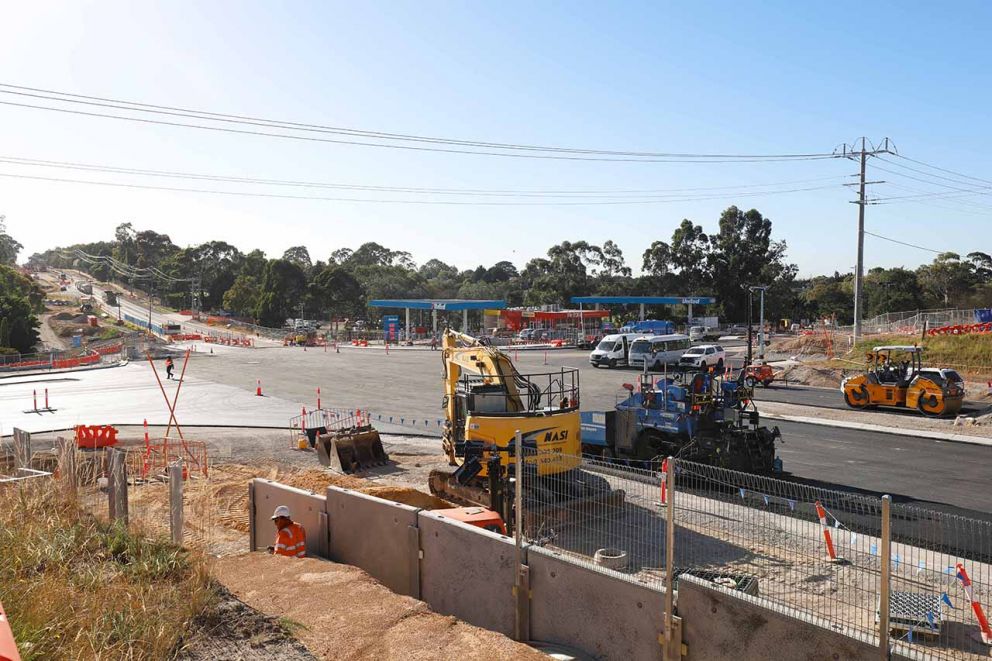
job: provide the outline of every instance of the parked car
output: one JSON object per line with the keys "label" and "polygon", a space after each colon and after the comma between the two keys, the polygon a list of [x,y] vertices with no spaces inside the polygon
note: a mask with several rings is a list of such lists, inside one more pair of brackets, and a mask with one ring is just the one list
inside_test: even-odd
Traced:
{"label": "parked car", "polygon": [[706,369],[711,367],[715,367],[717,371],[722,371],[726,358],[725,350],[719,345],[708,344],[696,346],[691,348],[683,354],[678,363],[681,366],[700,368]]}
{"label": "parked car", "polygon": [[531,340],[534,333],[536,329],[524,329],[520,331],[518,335],[518,339],[526,341]]}

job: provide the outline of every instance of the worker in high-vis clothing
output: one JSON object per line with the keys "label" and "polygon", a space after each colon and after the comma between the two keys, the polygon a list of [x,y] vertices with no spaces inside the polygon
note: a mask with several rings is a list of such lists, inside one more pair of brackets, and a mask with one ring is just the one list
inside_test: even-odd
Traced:
{"label": "worker in high-vis clothing", "polygon": [[278,555],[301,558],[306,556],[306,535],[304,527],[300,524],[293,521],[288,506],[280,505],[274,511],[272,518],[277,529],[275,544],[268,547],[269,552]]}

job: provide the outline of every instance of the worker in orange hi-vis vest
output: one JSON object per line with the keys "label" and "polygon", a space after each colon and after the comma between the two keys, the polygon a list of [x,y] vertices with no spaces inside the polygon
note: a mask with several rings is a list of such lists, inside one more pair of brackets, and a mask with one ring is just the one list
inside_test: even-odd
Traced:
{"label": "worker in orange hi-vis vest", "polygon": [[277,534],[274,546],[268,546],[269,552],[278,555],[301,558],[306,556],[306,535],[304,527],[292,520],[290,511],[287,506],[281,505],[276,508],[272,517],[277,529]]}

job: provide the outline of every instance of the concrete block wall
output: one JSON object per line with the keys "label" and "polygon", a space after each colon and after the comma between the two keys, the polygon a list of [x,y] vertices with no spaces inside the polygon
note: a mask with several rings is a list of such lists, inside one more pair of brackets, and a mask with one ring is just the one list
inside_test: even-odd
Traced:
{"label": "concrete block wall", "polygon": [[879,659],[877,644],[849,637],[828,627],[828,623],[801,617],[761,598],[734,592],[711,584],[692,576],[682,575],[679,579],[677,613],[682,618],[683,639],[688,651],[684,661],[707,661],[715,659],[732,659],[742,661],[763,661],[769,659],[802,659],[806,661],[865,661]]}
{"label": "concrete block wall", "polygon": [[420,599],[418,508],[381,499],[338,487],[328,487],[326,494],[326,507],[330,537],[329,544],[329,559],[360,567],[393,591]]}
{"label": "concrete block wall", "polygon": [[556,553],[540,547],[530,547],[527,553],[527,563],[529,567],[531,596],[530,613],[530,633],[533,640],[565,645],[600,659],[622,659],[634,661],[662,660],[662,647],[658,640],[664,630],[663,604],[665,591],[631,582],[609,572],[575,564]]}
{"label": "concrete block wall", "polygon": [[[469,623],[513,636],[517,602],[513,592],[517,553],[513,539],[447,518],[442,511],[427,511],[332,486],[321,496],[259,478],[251,484],[253,508],[251,542],[253,551],[271,544],[276,532],[270,518],[276,505],[289,505],[295,519],[306,527],[308,552],[315,555],[360,567],[395,592],[424,600],[436,612],[455,616]],[[596,659],[661,660],[664,590],[639,584],[612,572],[575,564],[547,548],[524,546],[522,561],[528,568],[530,600],[525,618],[532,640],[563,645]],[[828,623],[802,617],[762,598],[731,592],[691,576],[681,576],[677,595],[687,661],[790,659],[820,661],[875,659],[879,656],[874,641],[859,640],[830,629]]]}
{"label": "concrete block wall", "polygon": [[311,556],[328,558],[326,500],[324,496],[284,485],[273,481],[255,478],[251,483],[253,510],[250,514],[252,519],[250,524],[251,534],[250,546],[252,550],[264,549],[275,542],[276,530],[275,526],[271,519],[274,509],[281,504],[289,507],[294,520],[304,526],[306,533],[307,554]]}

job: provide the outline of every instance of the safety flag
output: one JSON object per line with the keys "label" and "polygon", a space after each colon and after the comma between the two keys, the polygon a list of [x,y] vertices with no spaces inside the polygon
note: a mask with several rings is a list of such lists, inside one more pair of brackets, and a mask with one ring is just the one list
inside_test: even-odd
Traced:
{"label": "safety flag", "polygon": [[941,600],[942,602],[947,604],[948,607],[954,609],[954,607],[947,593],[944,591],[941,595]]}

